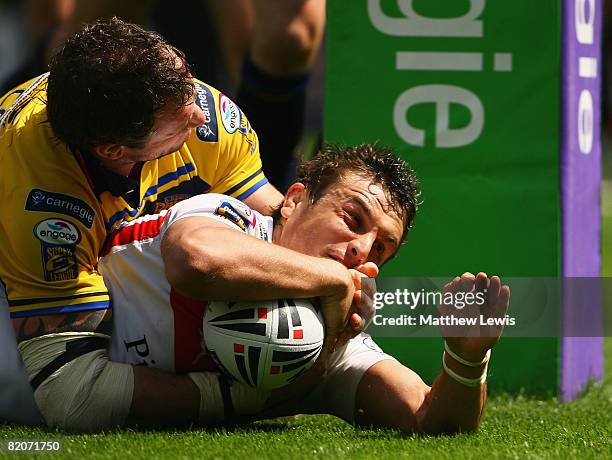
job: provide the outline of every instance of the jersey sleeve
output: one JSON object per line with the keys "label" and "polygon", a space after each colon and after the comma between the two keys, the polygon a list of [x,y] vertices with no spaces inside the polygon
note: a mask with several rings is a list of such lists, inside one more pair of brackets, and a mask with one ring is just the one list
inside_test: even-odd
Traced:
{"label": "jersey sleeve", "polygon": [[[42,123],[47,118],[41,94],[28,98],[14,99],[14,94],[4,102],[12,106],[5,114],[10,118],[3,121],[11,128],[0,132],[0,200],[3,204],[0,208],[0,279],[3,285],[11,317],[15,318],[78,311],[106,309],[109,305],[109,296],[102,278],[97,272],[97,257],[105,236],[103,220],[97,201],[73,155],[54,138],[48,123]],[[27,94],[29,88],[25,85],[12,91]]]}
{"label": "jersey sleeve", "polygon": [[238,199],[244,200],[268,182],[263,172],[259,149],[259,143],[257,135],[251,126],[247,117],[229,97],[204,83],[196,81],[196,102],[203,111],[206,118],[206,123],[197,129],[194,141],[191,145],[196,149],[198,145],[202,148],[208,143],[216,142],[218,158],[215,167],[210,192],[229,195]]}
{"label": "jersey sleeve", "polygon": [[349,342],[343,350],[338,350],[339,355],[330,365],[327,376],[300,404],[300,413],[323,414],[329,414],[337,416],[350,423],[354,423],[355,400],[358,386],[363,376],[372,365],[384,360],[396,360],[393,357],[383,352],[368,334],[362,333]]}
{"label": "jersey sleeve", "polygon": [[222,223],[232,228],[263,240],[271,241],[272,219],[253,210],[242,202],[229,196],[215,193],[198,195],[178,203],[169,210],[161,232],[165,232],[170,225],[186,217],[206,217]]}

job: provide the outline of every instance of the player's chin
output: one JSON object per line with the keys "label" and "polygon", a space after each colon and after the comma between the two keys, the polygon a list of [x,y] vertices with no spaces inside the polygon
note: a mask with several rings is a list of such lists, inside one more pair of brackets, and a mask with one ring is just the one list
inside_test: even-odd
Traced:
{"label": "player's chin", "polygon": [[159,158],[166,156],[175,152],[179,151],[181,148],[185,143],[186,142],[181,142],[183,143],[177,144],[177,145],[172,147],[161,153],[158,157]]}
{"label": "player's chin", "polygon": [[182,147],[188,140],[191,134],[191,130],[189,130],[184,137],[184,139],[180,142],[173,146],[169,148],[159,155],[159,157],[162,157],[178,151],[182,148]]}

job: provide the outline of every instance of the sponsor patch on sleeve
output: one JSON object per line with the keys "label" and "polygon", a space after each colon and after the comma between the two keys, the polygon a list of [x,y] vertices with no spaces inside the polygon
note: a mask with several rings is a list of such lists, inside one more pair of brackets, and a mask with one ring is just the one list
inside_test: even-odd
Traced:
{"label": "sponsor patch on sleeve", "polygon": [[203,112],[205,116],[205,123],[196,128],[196,134],[199,139],[204,142],[218,142],[218,125],[214,97],[211,91],[203,84],[196,82],[195,85],[196,93],[195,100],[197,105]]}
{"label": "sponsor patch on sleeve", "polygon": [[238,226],[243,232],[248,232],[248,227],[254,224],[254,215],[252,211],[245,206],[235,206],[229,202],[225,201],[215,210],[215,214],[227,219]]}
{"label": "sponsor patch on sleeve", "polygon": [[222,119],[222,123],[225,129],[229,134],[233,134],[241,127],[242,119],[242,113],[236,104],[224,94],[220,93],[219,98],[219,106]]}
{"label": "sponsor patch on sleeve", "polygon": [[47,191],[36,188],[30,191],[26,200],[25,210],[37,212],[43,212],[60,213],[75,218],[88,228],[91,228],[95,217],[95,213],[91,207],[81,199],[71,196],[59,193]]}
{"label": "sponsor patch on sleeve", "polygon": [[45,280],[51,282],[68,280],[77,278],[78,274],[78,265],[76,247],[81,238],[81,234],[76,226],[69,222],[61,219],[47,219],[37,223],[33,230],[35,236],[41,243],[42,266]]}
{"label": "sponsor patch on sleeve", "polygon": [[219,107],[223,126],[229,134],[233,134],[239,131],[244,137],[244,139],[249,145],[250,154],[254,154],[257,150],[257,146],[256,135],[247,118],[237,105],[229,98],[220,92],[219,99]]}

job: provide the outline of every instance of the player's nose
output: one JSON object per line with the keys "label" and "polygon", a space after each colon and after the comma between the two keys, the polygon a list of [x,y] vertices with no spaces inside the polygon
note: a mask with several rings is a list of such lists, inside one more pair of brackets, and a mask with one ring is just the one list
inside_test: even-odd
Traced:
{"label": "player's nose", "polygon": [[347,252],[346,256],[351,266],[356,266],[365,263],[367,260],[373,245],[376,236],[371,233],[367,233],[358,236],[358,237],[350,241],[347,247]]}
{"label": "player's nose", "polygon": [[203,111],[202,111],[196,103],[194,111],[190,119],[190,127],[193,128],[200,126],[204,124],[206,120],[206,118]]}

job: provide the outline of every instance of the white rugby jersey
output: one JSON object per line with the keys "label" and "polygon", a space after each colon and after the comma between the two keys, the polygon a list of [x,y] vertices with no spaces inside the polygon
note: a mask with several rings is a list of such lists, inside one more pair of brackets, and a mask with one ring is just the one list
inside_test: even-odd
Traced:
{"label": "white rugby jersey", "polygon": [[122,225],[110,237],[99,261],[99,269],[111,294],[113,313],[113,332],[109,355],[113,361],[153,366],[169,372],[186,372],[196,370],[212,370],[217,368],[203,351],[201,334],[203,317],[207,301],[187,298],[171,288],[165,276],[164,265],[161,255],[160,244],[168,228],[174,223],[186,217],[204,216],[226,224],[232,228],[267,241],[271,241],[272,219],[255,212],[243,203],[228,196],[216,194],[194,196],[158,214],[148,215]]}
{"label": "white rugby jersey", "polygon": [[[207,194],[196,196],[178,203],[169,209],[122,224],[111,236],[99,261],[99,269],[109,290],[113,311],[113,332],[108,354],[112,361],[149,366],[176,373],[195,371],[219,371],[212,358],[206,353],[202,333],[202,323],[208,301],[184,297],[174,290],[166,280],[160,245],[165,233],[173,223],[185,217],[198,216],[214,219],[227,225],[231,228],[268,242],[272,241],[273,226],[272,218],[259,214],[240,201],[225,195]],[[381,351],[368,335],[362,334],[350,342],[345,349],[337,351],[328,370],[328,376],[299,406],[302,413],[332,413],[349,421],[353,421],[354,399],[360,378],[370,366],[384,359],[394,359]]]}

